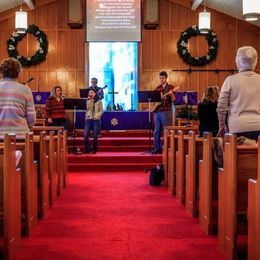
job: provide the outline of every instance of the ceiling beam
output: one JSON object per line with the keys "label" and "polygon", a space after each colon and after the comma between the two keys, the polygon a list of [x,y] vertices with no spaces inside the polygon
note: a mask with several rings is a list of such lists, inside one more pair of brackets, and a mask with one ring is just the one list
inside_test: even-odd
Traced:
{"label": "ceiling beam", "polygon": [[179,5],[189,8],[191,7],[191,1],[193,0],[168,0],[168,1],[176,4]]}
{"label": "ceiling beam", "polygon": [[202,2],[204,0],[193,0],[192,7],[191,8],[192,10],[196,10]]}
{"label": "ceiling beam", "polygon": [[30,10],[35,9],[35,4],[34,6],[33,0],[24,0],[24,1],[27,5]]}

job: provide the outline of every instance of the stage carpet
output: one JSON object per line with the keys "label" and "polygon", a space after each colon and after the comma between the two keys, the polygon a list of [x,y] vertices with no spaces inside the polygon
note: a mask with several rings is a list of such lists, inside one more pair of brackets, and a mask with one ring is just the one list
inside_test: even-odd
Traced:
{"label": "stage carpet", "polygon": [[148,174],[141,172],[121,172],[74,173],[70,172],[69,185],[60,198],[48,214],[45,219],[40,222],[33,233],[32,237],[22,239],[22,248],[17,259],[58,260],[104,259],[155,260],[199,260],[215,260],[226,259],[218,248],[216,237],[206,236],[199,227],[197,219],[191,218],[173,197],[169,195],[165,187],[152,187],[148,185]]}
{"label": "stage carpet", "polygon": [[[149,138],[149,131],[129,131],[107,132],[104,131],[101,138],[99,138],[99,148],[97,154],[87,154],[77,155],[70,153],[68,157],[69,167],[69,171],[76,172],[117,171],[148,171],[155,166],[162,163],[162,155],[151,155],[150,151],[153,147],[153,139],[151,134]],[[70,138],[68,143],[70,152],[74,148],[84,153],[84,144],[83,133],[80,131],[76,139]]]}

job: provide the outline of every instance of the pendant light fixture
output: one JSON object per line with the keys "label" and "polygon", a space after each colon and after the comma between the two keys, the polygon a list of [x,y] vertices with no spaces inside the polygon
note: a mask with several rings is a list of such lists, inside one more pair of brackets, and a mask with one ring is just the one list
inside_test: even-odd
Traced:
{"label": "pendant light fixture", "polygon": [[18,33],[25,33],[27,29],[28,26],[27,21],[27,12],[23,11],[22,10],[22,6],[21,4],[20,11],[16,11],[15,14],[15,29],[17,32]]}
{"label": "pendant light fixture", "polygon": [[260,0],[243,0],[243,15],[246,21],[255,21],[259,19],[260,15]]}
{"label": "pendant light fixture", "polygon": [[204,11],[199,13],[199,29],[201,33],[206,33],[204,34],[208,33],[211,28],[211,13],[206,11],[206,0],[204,0]]}

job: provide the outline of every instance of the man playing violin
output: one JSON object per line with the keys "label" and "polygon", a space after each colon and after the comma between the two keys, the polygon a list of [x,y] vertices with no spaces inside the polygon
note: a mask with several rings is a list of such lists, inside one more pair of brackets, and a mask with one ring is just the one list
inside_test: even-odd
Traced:
{"label": "man playing violin", "polygon": [[168,76],[166,71],[161,71],[159,75],[160,81],[161,84],[155,88],[155,91],[159,91],[161,94],[161,105],[157,106],[154,112],[155,112],[154,122],[155,126],[154,133],[154,149],[152,150],[152,154],[158,154],[162,153],[161,133],[163,132],[164,127],[172,124],[172,102],[174,102],[176,98],[174,90],[174,86],[170,84],[168,84],[167,80]]}

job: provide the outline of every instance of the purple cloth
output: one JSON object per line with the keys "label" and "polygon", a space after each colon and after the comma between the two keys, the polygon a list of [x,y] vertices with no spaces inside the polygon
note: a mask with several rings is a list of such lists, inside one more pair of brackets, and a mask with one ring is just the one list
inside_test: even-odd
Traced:
{"label": "purple cloth", "polygon": [[[140,129],[149,129],[149,113],[144,111],[140,112],[120,111],[121,112],[113,111],[105,111],[101,118],[101,128],[104,130],[119,130]],[[77,112],[76,115],[76,129],[80,129],[84,128],[85,122],[85,113],[83,112]]]}
{"label": "purple cloth", "polygon": [[188,105],[197,105],[197,92],[176,92],[176,96],[175,105],[184,105],[185,103],[185,98],[184,98],[187,93],[187,99]]}
{"label": "purple cloth", "polygon": [[47,99],[50,95],[50,92],[42,92],[38,91],[36,92],[32,92],[34,101],[34,104],[46,104]]}

